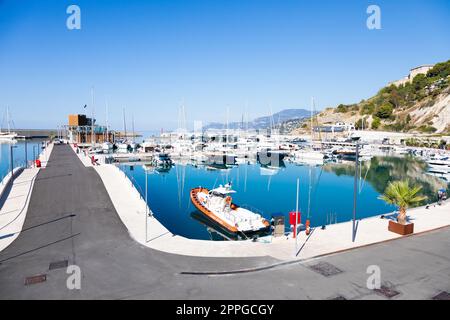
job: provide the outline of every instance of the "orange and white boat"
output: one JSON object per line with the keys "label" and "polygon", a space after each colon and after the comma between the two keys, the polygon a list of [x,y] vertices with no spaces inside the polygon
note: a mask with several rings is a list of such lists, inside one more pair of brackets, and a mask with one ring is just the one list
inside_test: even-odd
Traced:
{"label": "orange and white boat", "polygon": [[253,212],[247,209],[240,207],[232,202],[231,194],[235,192],[228,183],[224,186],[220,185],[219,187],[211,190],[201,187],[192,189],[190,193],[191,201],[198,210],[210,220],[233,234],[242,234],[256,233],[269,230],[270,224],[268,221],[259,214]]}

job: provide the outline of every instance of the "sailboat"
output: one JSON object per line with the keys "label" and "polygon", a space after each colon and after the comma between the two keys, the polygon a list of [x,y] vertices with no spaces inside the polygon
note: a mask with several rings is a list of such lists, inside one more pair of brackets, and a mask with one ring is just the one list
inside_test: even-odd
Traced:
{"label": "sailboat", "polygon": [[0,126],[0,141],[15,141],[15,140],[18,136],[18,134],[14,132],[11,132],[11,129],[9,115],[9,110],[7,106],[6,111],[6,115],[7,131],[2,131]]}
{"label": "sailboat", "polygon": [[314,140],[314,122],[313,124],[314,116],[314,108],[315,104],[314,102],[314,98],[312,98],[311,109],[311,149],[303,149],[293,152],[293,161],[296,163],[301,163],[319,165],[323,165],[325,156],[321,151],[315,150],[313,146]]}

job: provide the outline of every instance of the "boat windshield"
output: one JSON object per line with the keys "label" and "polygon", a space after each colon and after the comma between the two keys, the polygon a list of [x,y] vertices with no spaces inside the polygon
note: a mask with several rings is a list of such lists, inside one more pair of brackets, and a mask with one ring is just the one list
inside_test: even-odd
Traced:
{"label": "boat windshield", "polygon": [[210,195],[216,196],[218,197],[225,198],[226,195],[222,193],[215,191],[210,191]]}

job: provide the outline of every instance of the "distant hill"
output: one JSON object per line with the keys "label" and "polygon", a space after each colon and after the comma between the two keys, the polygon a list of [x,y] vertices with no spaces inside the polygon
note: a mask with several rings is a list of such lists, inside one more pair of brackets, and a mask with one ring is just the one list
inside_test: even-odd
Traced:
{"label": "distant hill", "polygon": [[[349,105],[341,104],[335,108],[328,108],[317,115],[317,122],[321,124],[333,123],[338,121],[355,123],[356,128],[368,130],[446,134],[450,133],[450,61],[436,64],[420,74],[415,73],[403,80],[394,82],[383,88],[374,97]],[[302,133],[308,130],[308,123],[303,122],[290,132],[295,133]]]}
{"label": "distant hill", "polygon": [[[232,129],[246,128],[253,129],[266,129],[272,127],[270,126],[278,127],[284,123],[295,120],[302,120],[310,117],[311,114],[310,111],[303,109],[286,109],[269,116],[265,116],[259,117],[247,123],[237,122],[230,122],[227,128]],[[227,127],[225,123],[212,122],[214,123],[210,123],[204,127],[205,130],[210,129],[223,129]]]}

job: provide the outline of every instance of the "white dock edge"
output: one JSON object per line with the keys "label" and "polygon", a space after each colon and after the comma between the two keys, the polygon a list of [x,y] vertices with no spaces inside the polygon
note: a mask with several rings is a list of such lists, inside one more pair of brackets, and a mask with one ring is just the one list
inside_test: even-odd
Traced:
{"label": "white dock edge", "polygon": [[[174,254],[204,257],[254,257],[269,256],[282,260],[307,259],[395,239],[402,237],[388,230],[388,219],[382,219],[378,216],[359,220],[356,241],[352,243],[352,221],[327,226],[325,230],[315,228],[309,238],[302,231],[298,236],[298,246],[299,252],[295,258],[295,240],[290,237],[273,238],[272,242],[266,243],[247,241],[218,241],[194,240],[171,234],[158,220],[152,217],[148,217],[148,236],[145,235],[145,203],[132,183],[120,169],[114,165],[104,164],[94,167],[101,178],[117,212],[120,218],[127,228],[131,237],[141,244],[150,248]],[[450,202],[446,202],[441,206],[430,206],[429,210],[424,207],[408,210],[408,216],[415,224],[415,233],[429,231],[450,225]],[[79,156],[87,166],[91,166],[89,158],[79,153]]]}
{"label": "white dock edge", "polygon": [[[0,251],[1,251],[8,247],[19,235],[22,230],[28,209],[30,199],[36,177],[40,169],[32,167],[27,169],[21,168],[15,168],[13,178],[11,181],[11,173],[4,178],[8,180],[0,183],[0,197],[2,197],[8,185],[11,184],[11,189],[7,197],[0,210]],[[49,158],[54,144],[51,144],[45,148],[39,156],[43,167],[46,167]]]}

